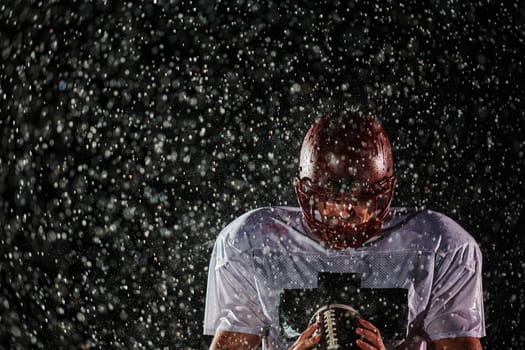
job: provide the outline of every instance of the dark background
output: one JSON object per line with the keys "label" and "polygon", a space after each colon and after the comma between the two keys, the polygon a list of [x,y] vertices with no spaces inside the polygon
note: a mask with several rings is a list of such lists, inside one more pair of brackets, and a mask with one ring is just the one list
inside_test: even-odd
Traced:
{"label": "dark background", "polygon": [[303,134],[320,113],[364,103],[382,120],[393,142],[399,182],[393,205],[425,207],[444,212],[461,223],[478,240],[484,255],[484,289],[487,336],[483,341],[485,348],[523,349],[525,342],[523,332],[524,276],[524,73],[525,8],[523,2],[466,1],[350,2],[166,1],[144,3],[109,1],[4,1],[0,7],[0,348],[123,349],[163,348],[206,349],[210,339],[201,335],[208,259],[214,239],[224,225],[248,209],[269,205],[296,205],[292,184]]}

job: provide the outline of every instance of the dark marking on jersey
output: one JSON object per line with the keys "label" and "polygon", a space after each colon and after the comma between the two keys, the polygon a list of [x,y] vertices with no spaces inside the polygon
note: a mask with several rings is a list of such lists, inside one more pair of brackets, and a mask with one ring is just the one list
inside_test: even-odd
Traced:
{"label": "dark marking on jersey", "polygon": [[340,303],[348,305],[356,309],[366,319],[373,323],[381,332],[383,339],[392,340],[404,339],[406,335],[406,329],[408,321],[408,290],[400,288],[377,289],[373,288],[362,288],[359,275],[352,273],[329,273],[321,272],[318,276],[318,288],[312,289],[285,289],[281,291],[280,299],[279,312],[281,335],[284,341],[295,341],[298,335],[305,330],[312,315],[323,305]]}

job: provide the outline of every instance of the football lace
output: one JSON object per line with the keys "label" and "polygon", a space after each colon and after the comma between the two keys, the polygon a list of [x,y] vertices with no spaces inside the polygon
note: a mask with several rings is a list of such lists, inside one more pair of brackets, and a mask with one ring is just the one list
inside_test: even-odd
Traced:
{"label": "football lace", "polygon": [[336,350],[340,348],[337,336],[336,322],[335,317],[335,309],[329,309],[323,312],[323,314],[327,344],[327,350]]}

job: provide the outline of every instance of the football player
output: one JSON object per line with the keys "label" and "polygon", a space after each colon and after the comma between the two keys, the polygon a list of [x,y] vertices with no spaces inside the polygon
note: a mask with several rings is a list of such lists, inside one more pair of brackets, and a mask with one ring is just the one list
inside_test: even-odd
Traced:
{"label": "football player", "polygon": [[307,327],[307,321],[313,310],[326,303],[348,304],[359,310],[362,318],[357,319],[355,349],[482,349],[479,338],[485,335],[481,277],[481,253],[475,241],[461,226],[445,215],[434,211],[390,207],[396,183],[390,141],[380,122],[370,115],[346,112],[320,117],[307,132],[301,149],[299,172],[294,184],[300,207],[270,207],[253,210],[241,216],[225,227],[216,240],[209,267],[204,327],[205,334],[214,335],[210,349],[256,349],[262,343],[264,349],[310,349],[321,343],[323,335],[319,333],[317,323]]}

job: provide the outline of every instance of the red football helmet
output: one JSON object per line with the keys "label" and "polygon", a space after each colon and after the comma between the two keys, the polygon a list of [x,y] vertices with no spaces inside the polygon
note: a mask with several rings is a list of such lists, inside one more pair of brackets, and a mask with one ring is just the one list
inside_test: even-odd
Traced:
{"label": "red football helmet", "polygon": [[306,222],[312,233],[330,248],[339,249],[360,246],[366,241],[380,232],[382,224],[389,210],[397,178],[393,174],[393,164],[391,146],[388,136],[377,119],[367,115],[344,113],[343,114],[323,116],[313,124],[306,135],[301,149],[299,174],[295,182],[296,194]]}

